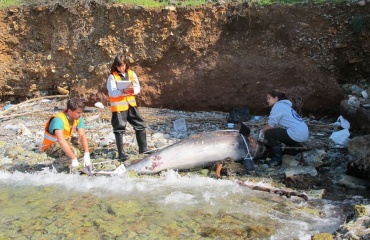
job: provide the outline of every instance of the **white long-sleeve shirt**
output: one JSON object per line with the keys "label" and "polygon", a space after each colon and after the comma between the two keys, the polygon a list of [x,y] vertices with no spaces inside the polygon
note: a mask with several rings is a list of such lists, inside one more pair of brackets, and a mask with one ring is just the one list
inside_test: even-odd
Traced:
{"label": "white long-sleeve shirt", "polygon": [[297,142],[304,142],[308,140],[309,136],[309,132],[308,127],[304,121],[297,113],[295,110],[291,108],[292,104],[290,100],[280,100],[274,104],[272,108],[268,119],[268,123],[271,127],[275,127],[279,125],[287,130],[288,135]]}
{"label": "white long-sleeve shirt", "polygon": [[[107,88],[109,96],[116,97],[122,96],[126,96],[128,94],[123,94],[117,87],[116,81],[113,75],[111,74],[110,74],[107,80]],[[135,72],[133,72],[134,82],[134,95],[136,95],[140,93],[141,87],[140,89],[140,84],[137,76]],[[126,72],[124,73],[119,73],[120,77],[121,75],[121,80],[128,80],[127,74]]]}

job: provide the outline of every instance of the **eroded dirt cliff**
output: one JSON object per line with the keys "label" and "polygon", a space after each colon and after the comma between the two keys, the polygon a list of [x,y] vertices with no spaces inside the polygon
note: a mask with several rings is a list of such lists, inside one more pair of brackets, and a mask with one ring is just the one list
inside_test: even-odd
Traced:
{"label": "eroded dirt cliff", "polygon": [[340,88],[340,84],[364,81],[368,83],[370,78],[370,50],[369,7],[356,4],[334,5],[303,5],[259,7],[244,5],[205,5],[195,8],[178,8],[171,6],[159,9],[120,5],[100,5],[92,4],[70,8],[58,6],[43,6],[5,9],[0,14],[0,55],[0,101],[10,100],[16,102],[33,97],[57,93],[57,86],[67,88],[70,95],[83,95],[91,105],[98,101],[107,105],[106,81],[112,60],[117,52],[124,52],[132,56],[133,66],[141,81],[142,91],[138,99],[140,106],[159,107],[196,111],[207,110],[228,111],[233,107],[247,105],[253,114],[268,114],[265,100],[266,92],[274,87],[285,91],[302,113],[320,116],[339,113],[340,101],[345,97]]}

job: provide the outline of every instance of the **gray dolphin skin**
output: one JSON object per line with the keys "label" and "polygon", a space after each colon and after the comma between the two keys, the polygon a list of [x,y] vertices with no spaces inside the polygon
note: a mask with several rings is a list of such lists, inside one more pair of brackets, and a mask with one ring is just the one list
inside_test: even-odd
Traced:
{"label": "gray dolphin skin", "polygon": [[140,174],[154,174],[167,169],[182,170],[200,167],[206,167],[223,160],[227,158],[231,158],[235,161],[239,161],[243,160],[247,153],[246,150],[246,145],[241,135],[236,131],[217,131],[213,132],[206,132],[192,136],[151,154],[139,161],[130,165],[125,169],[130,170],[134,170]]}

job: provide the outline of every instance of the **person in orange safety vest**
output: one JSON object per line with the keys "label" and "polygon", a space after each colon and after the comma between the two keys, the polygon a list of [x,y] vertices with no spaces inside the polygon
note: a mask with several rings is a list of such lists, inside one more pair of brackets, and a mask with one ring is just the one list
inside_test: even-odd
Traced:
{"label": "person in orange safety vest", "polygon": [[[51,116],[45,125],[44,130],[44,139],[40,150],[44,152],[49,156],[58,158],[57,162],[63,167],[69,167],[70,169],[77,168],[79,165],[78,158],[82,157],[82,151],[84,152],[83,157],[83,166],[87,167],[91,166],[90,153],[95,150],[97,144],[87,139],[85,131],[84,119],[82,117],[85,106],[82,100],[78,98],[70,98],[67,103],[67,109],[53,116]],[[80,143],[77,140],[72,134],[77,131]]]}
{"label": "person in orange safety vest", "polygon": [[[147,153],[151,151],[147,146],[146,131],[146,124],[139,112],[136,101],[135,96],[140,93],[140,86],[138,78],[135,72],[130,69],[130,60],[128,56],[118,54],[115,58],[111,66],[111,71],[107,81],[107,88],[109,95],[110,106],[112,114],[111,122],[118,152],[118,160],[122,162],[128,159],[128,158],[123,149],[123,134],[125,133],[127,122],[131,124],[135,130],[137,143],[139,148],[139,153]],[[118,88],[118,81],[129,81],[132,83],[126,88],[122,89]]]}

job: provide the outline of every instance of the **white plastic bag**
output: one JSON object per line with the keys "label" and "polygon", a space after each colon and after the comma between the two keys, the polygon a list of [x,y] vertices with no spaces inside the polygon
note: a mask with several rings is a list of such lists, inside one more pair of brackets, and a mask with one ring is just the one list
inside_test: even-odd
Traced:
{"label": "white plastic bag", "polygon": [[364,98],[367,99],[368,97],[368,95],[366,91],[362,91],[361,93]]}
{"label": "white plastic bag", "polygon": [[349,139],[350,133],[348,129],[344,129],[336,132],[333,132],[329,138],[335,142],[337,144],[345,146],[348,143]]}
{"label": "white plastic bag", "polygon": [[339,116],[337,120],[333,125],[336,126],[340,126],[344,129],[350,129],[350,124],[343,116]]}
{"label": "white plastic bag", "polygon": [[95,105],[95,107],[100,108],[104,108],[104,106],[101,102],[97,102],[93,105]]}

